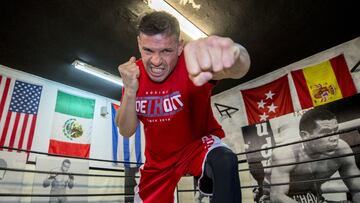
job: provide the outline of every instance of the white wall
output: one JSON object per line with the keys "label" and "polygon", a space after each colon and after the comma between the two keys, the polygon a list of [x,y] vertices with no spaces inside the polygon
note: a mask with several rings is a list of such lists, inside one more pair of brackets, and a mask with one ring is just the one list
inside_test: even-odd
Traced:
{"label": "white wall", "polygon": [[[117,101],[75,88],[55,82],[20,71],[16,70],[0,65],[0,74],[13,78],[27,82],[43,86],[37,119],[36,129],[35,129],[33,142],[31,150],[43,152],[48,152],[48,148],[57,94],[58,89],[68,93],[89,98],[95,99],[95,104],[93,126],[91,138],[90,158],[112,160],[112,136],[111,103],[119,104],[119,101]],[[89,177],[88,184],[88,193],[124,193],[125,178]],[[87,202],[124,202],[124,196],[97,196],[95,197],[89,197]],[[32,194],[32,186],[34,177],[34,173],[24,173],[24,176],[22,186],[22,192],[26,194]],[[88,166],[93,167],[116,169],[124,169],[120,166],[114,166],[109,162],[90,161]],[[90,170],[89,173],[94,174],[124,175],[124,172],[114,171]],[[106,106],[109,114],[104,117],[100,115],[100,109],[102,106]],[[20,202],[31,202],[31,197],[22,197]],[[27,164],[26,167],[27,170],[35,170],[35,165]],[[41,155],[32,154],[29,158],[29,161],[35,161],[36,157]],[[119,86],[119,95],[121,90]]]}
{"label": "white wall", "polygon": [[[49,139],[52,126],[53,117],[57,95],[57,91],[60,90],[64,91],[68,93],[89,98],[95,99],[95,104],[93,126],[91,137],[90,157],[94,158],[112,160],[112,136],[111,103],[119,104],[119,101],[114,100],[75,88],[52,81],[23,72],[0,65],[0,74],[27,82],[43,86],[37,119],[37,122],[31,150],[44,152],[48,152]],[[102,162],[90,161],[90,167],[115,168],[110,162]],[[109,114],[104,117],[100,115],[100,109],[102,106],[106,106],[108,110]],[[34,161],[37,155],[33,154],[30,157],[29,161]],[[119,86],[119,95],[121,90]]]}

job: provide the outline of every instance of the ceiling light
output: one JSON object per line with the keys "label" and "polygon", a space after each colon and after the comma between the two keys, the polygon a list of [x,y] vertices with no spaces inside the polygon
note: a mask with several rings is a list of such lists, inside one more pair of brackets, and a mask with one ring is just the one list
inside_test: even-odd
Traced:
{"label": "ceiling light", "polygon": [[98,77],[114,83],[118,85],[123,86],[123,83],[121,78],[117,76],[111,74],[101,69],[95,67],[84,62],[77,60],[75,60],[72,64],[75,68],[80,70]]}
{"label": "ceiling light", "polygon": [[180,25],[180,29],[190,37],[195,40],[200,38],[207,37],[207,35],[198,28],[182,15],[165,1],[163,0],[149,0],[148,3],[149,7],[157,11],[165,11],[171,14],[178,20]]}

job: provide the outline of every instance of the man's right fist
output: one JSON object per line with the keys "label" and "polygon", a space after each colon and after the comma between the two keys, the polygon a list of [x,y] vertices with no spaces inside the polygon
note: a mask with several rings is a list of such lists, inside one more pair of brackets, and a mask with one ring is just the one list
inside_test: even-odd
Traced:
{"label": "man's right fist", "polygon": [[125,91],[132,94],[136,94],[139,85],[138,80],[140,74],[139,67],[135,64],[136,59],[135,57],[131,57],[129,61],[119,65],[118,69],[122,78],[124,85]]}

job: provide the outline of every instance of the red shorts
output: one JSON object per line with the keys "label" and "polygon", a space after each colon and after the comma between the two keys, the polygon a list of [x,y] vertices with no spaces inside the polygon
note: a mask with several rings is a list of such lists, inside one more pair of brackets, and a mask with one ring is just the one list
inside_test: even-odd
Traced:
{"label": "red shorts", "polygon": [[193,143],[189,145],[183,150],[181,158],[172,166],[161,170],[149,167],[146,167],[146,164],[140,168],[140,180],[139,184],[135,188],[135,192],[134,203],[152,203],[156,202],[167,203],[174,202],[174,192],[177,185],[181,177],[187,174],[195,176],[202,176],[203,169],[205,159],[208,152],[214,148],[222,146],[227,147],[219,138],[215,136],[209,135],[210,136],[205,136],[197,142]]}

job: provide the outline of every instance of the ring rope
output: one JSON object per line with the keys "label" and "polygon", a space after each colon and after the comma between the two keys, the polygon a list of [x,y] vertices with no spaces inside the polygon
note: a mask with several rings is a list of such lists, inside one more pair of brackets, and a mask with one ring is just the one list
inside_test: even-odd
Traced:
{"label": "ring rope", "polygon": [[359,178],[360,176],[360,174],[356,175],[354,175],[342,177],[324,178],[315,179],[311,180],[296,181],[285,183],[278,183],[262,185],[254,185],[244,186],[240,187],[245,189],[247,188],[262,187],[277,186],[293,184],[305,183],[312,182],[322,182],[336,180],[342,180],[346,179]]}
{"label": "ring rope", "polygon": [[341,134],[347,133],[353,131],[358,130],[358,128],[349,128],[351,129],[343,130],[332,133],[317,137],[313,138],[306,139],[292,142],[281,144],[273,146],[260,149],[257,149],[244,152],[237,153],[236,155],[245,155],[251,153],[253,153],[261,151],[273,149],[282,147],[292,145],[301,143],[306,142],[307,142],[319,139],[336,135]]}
{"label": "ring rope", "polygon": [[107,162],[116,163],[133,164],[144,164],[140,162],[121,161],[107,160],[103,159],[89,158],[80,157],[64,155],[54,154],[42,152],[30,150],[26,150],[17,148],[2,146],[1,145],[0,150],[3,149],[1,148],[11,150],[15,150],[19,152],[33,153],[36,154],[46,155],[58,157],[71,158],[76,159],[80,159],[92,161],[96,161]]}
{"label": "ring rope", "polygon": [[355,152],[357,153],[349,153],[337,156],[334,156],[317,159],[304,161],[296,162],[290,162],[282,164],[278,164],[261,167],[249,168],[243,169],[239,169],[239,172],[248,171],[256,170],[260,170],[266,168],[272,168],[286,166],[301,164],[314,162],[319,161],[334,159],[339,158],[356,155],[360,155],[360,152]]}
{"label": "ring rope", "polygon": [[[346,179],[359,178],[360,176],[360,175],[350,175],[352,176],[341,177],[325,178],[315,179],[309,180],[297,181],[282,183],[278,183],[262,185],[256,185],[240,186],[241,189],[255,188],[260,187],[266,187],[277,186],[286,185],[303,183],[314,182],[322,182],[336,180],[342,180]],[[196,192],[199,190],[189,189],[186,189],[182,190],[176,190],[179,192]]]}
{"label": "ring rope", "polygon": [[[72,156],[55,154],[42,152],[31,150],[26,150],[18,148],[4,146],[0,146],[0,150],[3,149],[14,150],[20,152],[32,153],[51,156],[68,158],[79,159],[93,161],[98,161],[105,162],[131,164],[144,164],[141,162],[120,161],[101,159],[80,157]],[[260,149],[257,149],[244,152],[236,153],[236,155],[245,155],[251,153],[253,153],[266,150],[273,149],[277,148],[291,145],[310,141],[320,139],[325,137],[329,137],[334,135],[341,134],[353,131],[358,130],[358,128],[350,128],[350,129],[339,131],[314,138],[296,141],[278,145],[273,146]],[[239,160],[239,162],[244,162],[241,160]]]}
{"label": "ring rope", "polygon": [[94,194],[27,194],[15,193],[11,194],[7,193],[0,193],[0,196],[5,196],[22,197],[76,197],[93,196],[134,196],[133,194],[123,193],[112,193]]}
{"label": "ring rope", "polygon": [[[12,168],[0,167],[0,170],[5,170],[17,172],[37,173],[44,174],[55,174],[68,175],[81,176],[85,176],[102,177],[107,177],[122,178],[126,178],[128,177],[133,178],[134,176],[116,175],[112,175],[94,174],[77,173],[61,172],[48,171],[38,170],[34,170],[22,169]],[[135,176],[135,178],[139,178],[139,176]]]}

